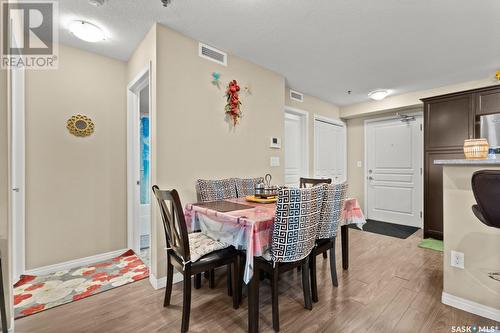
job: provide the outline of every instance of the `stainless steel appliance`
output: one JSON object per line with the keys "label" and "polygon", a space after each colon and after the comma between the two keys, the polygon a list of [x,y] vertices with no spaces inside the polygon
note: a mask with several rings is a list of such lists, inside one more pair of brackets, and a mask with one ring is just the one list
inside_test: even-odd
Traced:
{"label": "stainless steel appliance", "polygon": [[500,154],[500,113],[495,114],[485,115],[480,117],[480,138],[486,138],[489,144],[490,148],[490,154]]}

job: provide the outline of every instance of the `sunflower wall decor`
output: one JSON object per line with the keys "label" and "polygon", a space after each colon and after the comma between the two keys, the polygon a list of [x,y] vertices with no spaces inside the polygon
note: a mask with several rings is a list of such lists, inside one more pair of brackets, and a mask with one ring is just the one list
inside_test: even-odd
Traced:
{"label": "sunflower wall decor", "polygon": [[77,114],[79,115],[72,116],[67,122],[67,128],[71,134],[79,137],[83,137],[90,136],[94,131],[94,125],[93,121],[89,118],[83,115]]}

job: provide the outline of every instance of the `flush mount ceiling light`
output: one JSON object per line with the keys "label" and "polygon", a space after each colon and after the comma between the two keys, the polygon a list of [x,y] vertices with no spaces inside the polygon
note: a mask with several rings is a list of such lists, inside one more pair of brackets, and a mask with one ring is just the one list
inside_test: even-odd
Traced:
{"label": "flush mount ceiling light", "polygon": [[88,22],[80,20],[74,20],[69,25],[69,29],[71,33],[80,39],[89,42],[96,42],[101,41],[105,39],[105,34],[103,30],[98,26]]}
{"label": "flush mount ceiling light", "polygon": [[161,0],[161,2],[164,7],[168,7],[168,6],[171,2],[171,0]]}
{"label": "flush mount ceiling light", "polygon": [[377,90],[375,90],[369,93],[368,95],[371,99],[379,101],[382,100],[388,96],[390,92],[389,90],[381,89]]}
{"label": "flush mount ceiling light", "polygon": [[105,0],[88,0],[89,4],[96,7],[100,7],[107,1]]}

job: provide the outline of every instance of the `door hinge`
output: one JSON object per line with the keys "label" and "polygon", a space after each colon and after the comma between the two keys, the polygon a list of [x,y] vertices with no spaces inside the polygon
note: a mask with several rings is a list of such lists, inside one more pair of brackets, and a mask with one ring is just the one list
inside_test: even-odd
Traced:
{"label": "door hinge", "polygon": [[424,174],[423,173],[423,168],[420,168],[420,175]]}
{"label": "door hinge", "polygon": [[423,125],[421,123],[420,125],[420,129],[422,132],[423,128]]}
{"label": "door hinge", "polygon": [[423,212],[421,210],[420,212],[420,218],[424,217],[423,216]]}

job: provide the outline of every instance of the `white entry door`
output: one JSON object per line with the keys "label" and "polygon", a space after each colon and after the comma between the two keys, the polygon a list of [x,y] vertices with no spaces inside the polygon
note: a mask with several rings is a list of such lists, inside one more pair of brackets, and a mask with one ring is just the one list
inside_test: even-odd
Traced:
{"label": "white entry door", "polygon": [[297,187],[299,184],[299,177],[308,177],[307,166],[308,161],[307,150],[307,114],[302,114],[294,112],[285,111],[285,139],[284,143],[285,163],[285,186]]}
{"label": "white entry door", "polygon": [[365,144],[366,150],[367,218],[380,221],[418,227],[422,227],[422,151],[423,147],[422,134],[422,116],[417,116],[412,120],[395,119],[367,122]]}
{"label": "white entry door", "polygon": [[346,180],[346,129],[344,123],[315,119],[314,129],[315,137],[315,178],[331,178],[333,182],[342,182]]}

